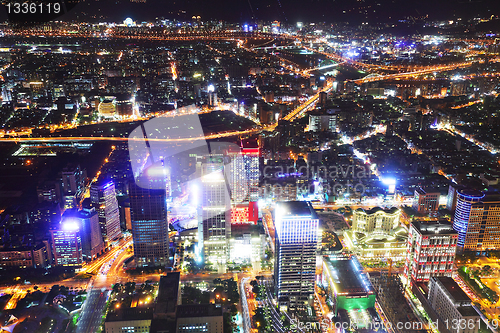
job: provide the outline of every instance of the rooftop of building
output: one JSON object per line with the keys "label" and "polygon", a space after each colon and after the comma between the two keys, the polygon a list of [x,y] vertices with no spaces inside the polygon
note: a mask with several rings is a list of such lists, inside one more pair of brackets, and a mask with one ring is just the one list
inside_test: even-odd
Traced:
{"label": "rooftop of building", "polygon": [[364,272],[359,262],[354,258],[339,258],[324,256],[323,258],[328,268],[328,272],[331,278],[331,283],[333,283],[337,295],[352,296],[366,296],[375,292],[367,276]]}
{"label": "rooftop of building", "polygon": [[83,210],[79,210],[76,208],[69,209],[64,212],[62,217],[62,221],[63,220],[70,218],[74,218],[85,219],[97,213],[94,208],[85,206]]}
{"label": "rooftop of building", "polygon": [[458,190],[459,195],[463,197],[467,200],[467,199],[472,200],[475,202],[480,201],[478,202],[487,203],[493,203],[500,202],[500,193],[496,192],[484,192],[479,190],[468,188],[463,188]]}
{"label": "rooftop of building", "polygon": [[495,203],[500,202],[500,194],[495,192],[496,193],[489,193],[487,192],[484,197],[481,201],[485,203]]}
{"label": "rooftop of building", "polygon": [[98,180],[91,185],[91,189],[94,190],[94,189],[98,190],[102,190],[109,187],[114,185],[114,182],[107,177],[99,177]]}
{"label": "rooftop of building", "polygon": [[175,333],[177,328],[176,325],[176,320],[171,318],[154,318],[151,323],[150,329],[149,332],[152,333]]}
{"label": "rooftop of building", "polygon": [[157,297],[156,304],[155,313],[171,313],[175,312],[178,301],[179,294],[180,272],[169,272],[167,275],[161,276],[159,283],[158,295]]}
{"label": "rooftop of building", "polygon": [[449,277],[433,277],[430,279],[434,279],[440,282],[440,283],[448,292],[454,300],[456,302],[464,302],[471,301],[467,294],[463,291],[453,278]]}
{"label": "rooftop of building", "polygon": [[252,138],[250,139],[246,139],[241,141],[241,148],[245,149],[254,148],[259,148],[258,140],[256,138]]}
{"label": "rooftop of building", "polygon": [[290,217],[299,216],[303,217],[305,216],[313,218],[318,218],[316,213],[313,208],[310,202],[306,201],[285,201],[283,202],[278,202],[276,206],[276,211],[283,217]]}
{"label": "rooftop of building", "polygon": [[253,236],[258,236],[261,234],[265,234],[265,232],[262,226],[263,225],[256,225],[248,223],[249,224],[232,224],[231,227],[231,238],[235,238],[240,237],[246,234],[249,234]]}
{"label": "rooftop of building", "polygon": [[126,308],[114,309],[108,313],[106,318],[106,322],[125,321],[142,320],[151,320],[153,316],[153,307],[132,307]]}
{"label": "rooftop of building", "polygon": [[431,194],[435,194],[440,195],[440,192],[437,190],[433,188],[425,188],[419,187],[414,191],[421,195]]}
{"label": "rooftop of building", "polygon": [[341,110],[327,109],[322,108],[318,109],[315,109],[307,113],[310,115],[313,116],[336,116],[336,112]]}
{"label": "rooftop of building", "polygon": [[467,188],[462,188],[458,190],[458,193],[463,196],[468,197],[476,198],[480,198],[484,197],[484,193],[481,191],[473,189]]}
{"label": "rooftop of building", "polygon": [[355,212],[364,213],[368,215],[374,214],[379,212],[383,212],[387,214],[395,214],[399,212],[400,210],[399,208],[395,207],[393,207],[389,209],[384,209],[380,207],[375,207],[368,210],[366,210],[362,208],[358,208]]}
{"label": "rooftop of building", "polygon": [[480,316],[476,310],[471,306],[460,306],[462,307],[457,307],[457,309],[462,316],[467,317],[475,316],[479,317]]}
{"label": "rooftop of building", "polygon": [[223,315],[222,308],[218,307],[214,304],[190,304],[188,305],[179,305],[177,308],[177,318],[203,317],[208,317],[221,316]]}
{"label": "rooftop of building", "polygon": [[423,235],[442,234],[458,234],[453,228],[452,223],[446,220],[439,220],[437,221],[412,221],[412,225],[419,233]]}

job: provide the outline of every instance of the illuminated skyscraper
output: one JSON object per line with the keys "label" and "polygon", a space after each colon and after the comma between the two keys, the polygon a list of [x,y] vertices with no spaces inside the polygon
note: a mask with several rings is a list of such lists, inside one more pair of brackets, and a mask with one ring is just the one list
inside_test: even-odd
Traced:
{"label": "illuminated skyscraper", "polygon": [[231,221],[231,223],[252,223],[256,224],[258,215],[256,203],[258,199],[259,173],[260,175],[259,164],[260,152],[257,142],[242,141],[241,150],[234,153],[228,152],[231,159],[230,169],[231,185],[231,199],[233,214],[237,218]]}
{"label": "illuminated skyscraper", "polygon": [[62,266],[80,266],[83,262],[83,258],[81,236],[80,230],[81,228],[77,221],[68,220],[61,223],[60,228],[56,230],[51,230],[53,253],[54,255],[55,265]]}
{"label": "illuminated skyscraper", "polygon": [[115,187],[113,181],[101,182],[92,185],[90,192],[92,204],[97,210],[99,217],[99,222],[104,240],[108,243],[117,239],[122,236],[120,225],[119,208],[116,196]]}
{"label": "illuminated skyscraper", "polygon": [[86,260],[91,260],[104,251],[104,244],[100,228],[98,214],[94,207],[84,207],[84,209],[79,211],[75,209],[66,210],[62,217],[62,223],[71,222],[77,223],[80,230],[80,234],[83,259]]}
{"label": "illuminated skyscraper", "polygon": [[458,236],[456,231],[452,227],[451,223],[447,221],[440,221],[420,222],[416,221],[411,223],[408,237],[407,254],[404,272],[407,279],[411,279],[418,282],[427,281],[432,277],[439,276],[452,276],[454,262],[456,253],[457,241]]}
{"label": "illuminated skyscraper", "polygon": [[136,185],[139,182],[142,186],[147,185],[148,181],[155,181],[150,178],[145,180],[144,176],[139,176],[135,183],[131,183],[129,189],[131,219],[134,253],[137,267],[153,266],[161,266],[165,267],[169,265],[169,241],[167,211],[167,197],[166,184],[164,189],[152,189]]}
{"label": "illuminated skyscraper", "polygon": [[73,166],[69,166],[64,168],[61,174],[63,205],[65,209],[74,208],[76,205],[76,199],[82,194],[87,176],[86,171],[81,169],[79,165]]}
{"label": "illuminated skyscraper", "polygon": [[226,181],[224,162],[225,156],[213,154],[203,158],[201,166],[202,188],[202,208],[201,219],[199,222],[199,240],[203,250],[203,254],[205,262],[213,265],[221,272],[225,272],[226,266],[229,256],[229,240],[231,232],[230,217],[230,208],[229,185]]}
{"label": "illuminated skyscraper", "polygon": [[486,195],[480,191],[462,189],[457,191],[457,201],[455,213],[453,221],[453,227],[458,233],[458,241],[457,245],[459,251],[466,250],[479,251],[500,249],[500,196],[496,195]]}
{"label": "illuminated skyscraper", "polygon": [[298,310],[303,309],[312,304],[314,294],[315,280],[316,259],[318,240],[318,228],[319,220],[310,202],[300,201],[277,202],[275,213],[275,228],[276,236],[275,245],[276,249],[275,254],[275,286],[280,307],[287,307],[291,310]]}

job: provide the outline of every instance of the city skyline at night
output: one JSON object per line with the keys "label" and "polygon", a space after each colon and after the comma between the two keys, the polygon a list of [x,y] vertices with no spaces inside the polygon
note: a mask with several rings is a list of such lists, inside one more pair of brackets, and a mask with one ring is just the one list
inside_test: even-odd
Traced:
{"label": "city skyline at night", "polygon": [[500,4],[493,0],[421,1],[377,0],[333,1],[260,0],[203,2],[196,0],[166,2],[157,0],[18,2],[4,1],[0,25],[0,331],[46,333],[452,333],[499,333],[500,321]]}

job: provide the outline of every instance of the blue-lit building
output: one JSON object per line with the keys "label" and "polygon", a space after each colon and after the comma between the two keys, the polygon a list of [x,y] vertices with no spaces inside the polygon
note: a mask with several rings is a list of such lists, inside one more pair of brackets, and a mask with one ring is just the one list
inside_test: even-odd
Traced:
{"label": "blue-lit building", "polygon": [[51,230],[52,249],[54,257],[54,264],[58,266],[81,266],[83,262],[83,257],[81,237],[81,225],[76,221],[69,220],[63,222],[57,230]]}
{"label": "blue-lit building", "polygon": [[275,254],[275,284],[276,292],[280,308],[286,308],[289,310],[302,310],[312,303],[314,295],[315,282],[316,260],[318,241],[318,231],[319,219],[310,202],[300,201],[289,201],[287,202],[278,202],[275,211],[275,228],[276,236],[275,245],[276,249]]}
{"label": "blue-lit building", "polygon": [[92,204],[95,207],[99,217],[99,222],[103,238],[106,243],[109,243],[121,237],[122,235],[120,224],[119,208],[114,183],[111,181],[100,181],[91,186],[90,193]]}
{"label": "blue-lit building", "polygon": [[62,223],[69,222],[73,222],[77,223],[80,231],[83,260],[87,261],[95,259],[99,255],[103,253],[105,248],[99,224],[98,214],[94,207],[88,206],[88,201],[84,201],[82,210],[70,209],[65,211],[62,217]]}
{"label": "blue-lit building", "polygon": [[454,230],[458,232],[458,239],[457,246],[463,248],[465,244],[466,235],[469,221],[473,204],[479,203],[484,196],[483,192],[467,189],[462,189],[457,192],[457,201],[456,208],[453,221],[453,226]]}
{"label": "blue-lit building", "polygon": [[333,307],[336,316],[338,310],[346,310],[348,311],[356,309],[361,310],[375,307],[376,293],[368,277],[358,260],[353,256],[349,257],[335,256],[323,256],[323,266],[321,283],[328,291],[328,300]]}
{"label": "blue-lit building", "polygon": [[483,251],[500,249],[500,196],[497,194],[486,194],[480,191],[466,189],[462,189],[457,192],[457,203],[453,223],[453,227],[458,233],[457,250]]}

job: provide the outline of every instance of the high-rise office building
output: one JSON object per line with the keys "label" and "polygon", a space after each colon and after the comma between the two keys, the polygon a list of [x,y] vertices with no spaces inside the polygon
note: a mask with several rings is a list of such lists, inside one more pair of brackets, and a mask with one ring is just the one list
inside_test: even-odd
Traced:
{"label": "high-rise office building", "polygon": [[[153,266],[161,266],[165,267],[169,265],[169,241],[167,211],[167,193],[166,189],[152,189],[138,186],[137,183],[131,183],[129,187],[131,221],[135,260],[138,267]],[[141,185],[147,184],[149,180],[140,180]]]}
{"label": "high-rise office building", "polygon": [[413,205],[413,209],[420,213],[427,214],[432,214],[437,212],[439,206],[439,202],[440,194],[438,191],[426,189],[420,187],[416,189],[415,188]]}
{"label": "high-rise office building", "polygon": [[[228,154],[231,159],[230,167],[231,187],[231,200],[233,215],[240,216],[235,221],[231,220],[231,223],[251,223],[256,224],[258,214],[253,213],[257,208],[256,203],[258,199],[259,185],[259,176],[260,172],[259,167],[260,152],[257,141],[246,141],[242,141],[240,150],[234,153],[230,152]],[[247,207],[245,214],[241,214],[243,205]]]}
{"label": "high-rise office building", "polygon": [[53,252],[55,265],[62,266],[80,266],[83,262],[83,257],[81,237],[81,228],[78,222],[69,220],[70,221],[63,221],[58,229],[54,230],[51,230]]}
{"label": "high-rise office building", "polygon": [[446,323],[457,323],[454,325],[447,325],[448,331],[454,333],[478,333],[481,321],[479,313],[475,309],[469,296],[464,292],[453,278],[449,277],[431,277],[429,284],[428,302],[432,308],[439,314],[440,320]]}
{"label": "high-rise office building", "polygon": [[453,222],[453,227],[458,233],[458,241],[457,245],[459,251],[465,250],[480,251],[500,249],[500,196],[492,194],[485,194],[480,191],[465,189],[460,189],[457,194],[457,202]]}
{"label": "high-rise office building", "polygon": [[337,115],[334,113],[313,112],[309,114],[309,130],[314,132],[321,131],[336,132],[337,124]]}
{"label": "high-rise office building", "polygon": [[455,259],[458,234],[453,228],[451,223],[447,221],[441,221],[421,222],[415,221],[411,223],[408,237],[407,254],[404,272],[407,279],[411,279],[416,282],[429,281],[430,277],[441,276],[452,277],[453,267]]}
{"label": "high-rise office building", "polygon": [[278,202],[275,211],[275,226],[276,236],[275,245],[276,249],[275,254],[275,287],[280,307],[286,307],[291,310],[305,309],[312,302],[314,293],[315,282],[316,259],[318,239],[318,228],[319,220],[310,202],[298,201],[290,201],[286,202]]}
{"label": "high-rise office building", "polygon": [[211,264],[220,272],[225,272],[226,266],[229,256],[229,240],[231,232],[230,215],[230,204],[229,185],[227,181],[227,172],[225,168],[225,156],[213,154],[203,158],[201,165],[202,195],[202,206],[201,218],[199,221],[199,242],[203,249],[204,262]]}
{"label": "high-rise office building", "polygon": [[450,184],[449,187],[448,191],[446,209],[450,210],[451,211],[455,211],[457,202],[458,192],[461,189],[465,189],[465,186],[460,185],[456,184]]}
{"label": "high-rise office building", "polygon": [[90,191],[90,195],[92,204],[98,213],[99,217],[99,222],[104,240],[108,243],[121,237],[120,219],[118,202],[116,196],[115,187],[113,181],[106,182],[100,182],[92,184]]}
{"label": "high-rise office building", "polygon": [[99,223],[98,214],[94,207],[85,207],[85,203],[83,210],[71,209],[65,211],[62,217],[63,224],[66,222],[74,222],[78,224],[80,232],[83,260],[91,260],[95,258],[104,251],[104,244]]}
{"label": "high-rise office building", "polygon": [[82,170],[79,165],[70,165],[62,170],[61,175],[62,189],[62,199],[64,208],[66,209],[75,207],[77,198],[82,194],[87,176],[86,174],[86,170]]}

